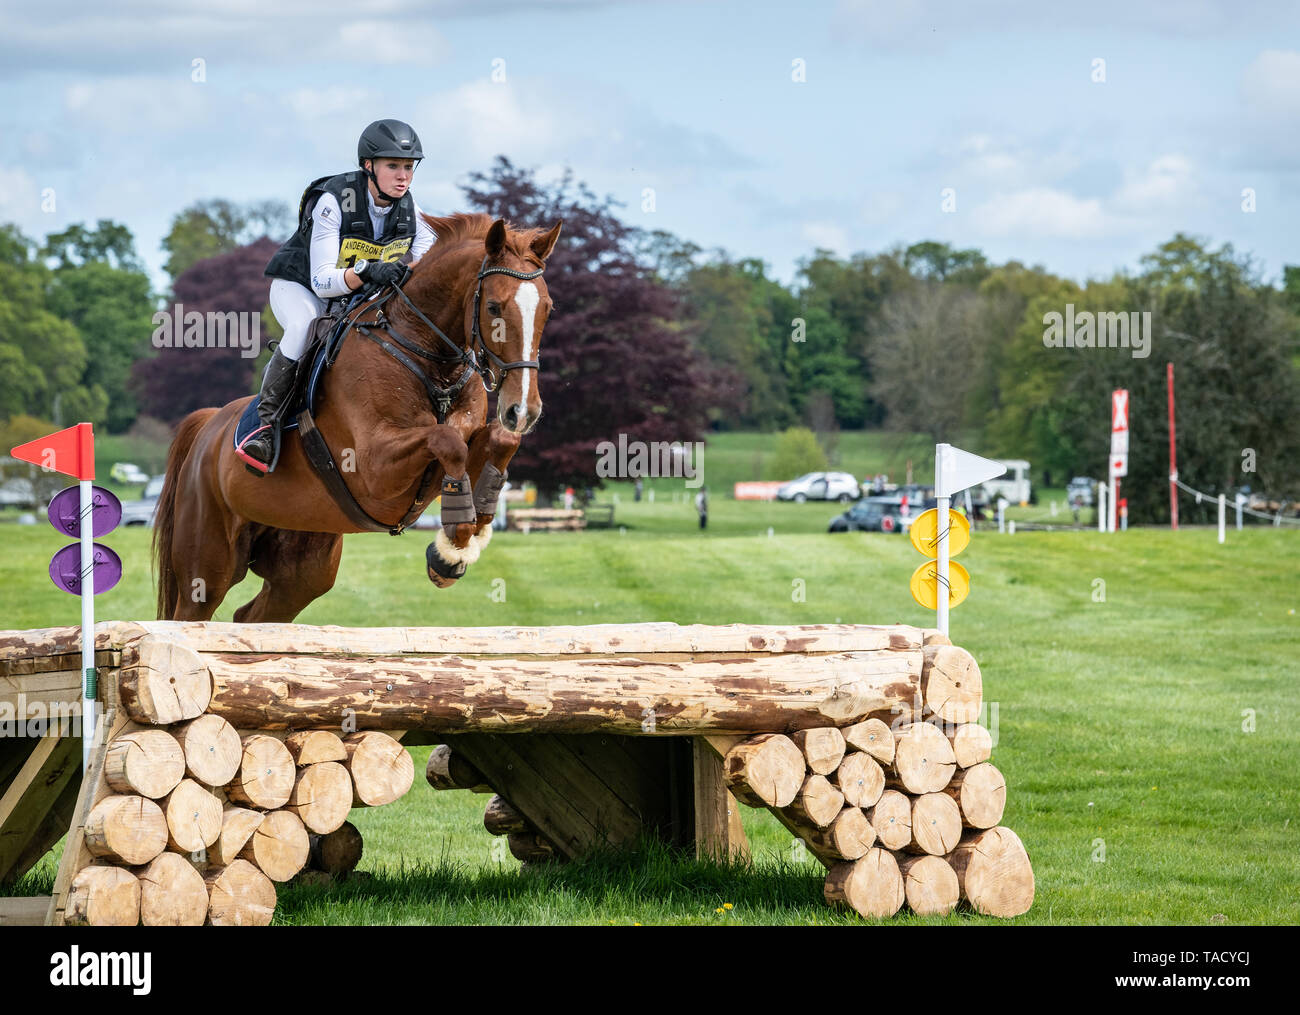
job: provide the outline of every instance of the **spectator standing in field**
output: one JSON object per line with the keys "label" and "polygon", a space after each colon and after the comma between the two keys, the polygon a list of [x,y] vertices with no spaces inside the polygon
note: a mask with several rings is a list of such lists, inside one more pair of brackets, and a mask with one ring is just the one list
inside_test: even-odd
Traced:
{"label": "spectator standing in field", "polygon": [[707,528],[708,502],[708,497],[707,486],[704,486],[697,494],[695,498],[695,506],[699,516],[699,526],[701,530]]}

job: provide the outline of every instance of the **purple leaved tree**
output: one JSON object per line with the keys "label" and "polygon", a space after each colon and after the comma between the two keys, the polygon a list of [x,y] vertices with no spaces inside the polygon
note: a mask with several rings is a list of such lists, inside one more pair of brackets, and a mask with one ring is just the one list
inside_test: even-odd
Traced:
{"label": "purple leaved tree", "polygon": [[603,484],[597,473],[597,445],[604,441],[685,442],[701,440],[708,425],[708,408],[729,380],[696,353],[677,296],[633,255],[638,231],[613,216],[611,199],[598,200],[584,184],[574,184],[570,171],[549,188],[536,182],[530,171],[517,168],[501,155],[488,173],[474,173],[463,189],[473,208],[504,219],[517,228],[548,227],[561,218],[564,231],[546,266],[546,282],[555,308],[541,340],[539,379],[544,411],[536,429],[526,437],[509,467],[512,480],[532,480],[545,498],[571,485],[578,491]]}
{"label": "purple leaved tree", "polygon": [[[255,360],[236,344],[232,349],[227,327],[226,348],[201,347],[187,348],[183,344],[184,321],[173,321],[173,347],[158,349],[157,354],[134,363],[133,379],[143,412],[173,424],[195,409],[221,405],[251,393]],[[206,315],[236,313],[252,315],[244,319],[246,330],[267,304],[270,281],[262,272],[278,244],[266,237],[253,243],[195,263],[175,279],[173,300],[163,310],[172,315],[176,302],[182,305],[184,316],[193,311]],[[204,325],[203,332],[209,342],[216,338],[216,329]],[[269,336],[260,337],[263,345]]]}

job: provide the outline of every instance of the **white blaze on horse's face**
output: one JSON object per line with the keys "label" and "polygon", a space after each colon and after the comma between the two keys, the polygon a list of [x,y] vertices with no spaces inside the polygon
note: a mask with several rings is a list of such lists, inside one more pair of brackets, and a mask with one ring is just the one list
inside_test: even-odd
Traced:
{"label": "white blaze on horse's face", "polygon": [[[519,433],[527,432],[536,421],[538,410],[530,411],[529,397],[534,385],[535,370],[524,368],[517,371],[520,381],[520,387],[517,398],[509,402],[500,397],[498,411],[502,422],[507,428]],[[536,319],[540,296],[537,286],[532,281],[522,281],[515,291],[514,300],[520,312],[522,343],[521,362],[534,359],[537,337]],[[506,394],[503,386],[502,395]]]}

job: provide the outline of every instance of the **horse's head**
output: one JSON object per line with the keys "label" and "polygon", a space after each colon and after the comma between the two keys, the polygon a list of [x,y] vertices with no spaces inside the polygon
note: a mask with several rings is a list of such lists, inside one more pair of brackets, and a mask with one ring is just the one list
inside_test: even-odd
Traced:
{"label": "horse's head", "polygon": [[542,272],[563,226],[559,221],[549,230],[509,230],[502,219],[495,220],[484,239],[484,258],[478,272],[475,295],[468,309],[468,333],[479,336],[475,347],[497,392],[497,417],[502,426],[514,433],[525,434],[536,424],[541,412],[538,363],[541,334],[553,307]]}

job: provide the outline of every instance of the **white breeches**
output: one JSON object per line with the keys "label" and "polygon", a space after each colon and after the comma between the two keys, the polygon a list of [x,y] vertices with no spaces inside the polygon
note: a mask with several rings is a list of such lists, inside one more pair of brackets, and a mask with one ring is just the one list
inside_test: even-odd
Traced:
{"label": "white breeches", "polygon": [[276,278],[271,281],[269,300],[273,314],[283,329],[283,336],[277,348],[287,358],[295,361],[300,358],[304,350],[311,322],[324,312],[325,303],[301,284],[284,279]]}

